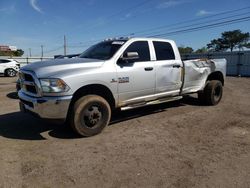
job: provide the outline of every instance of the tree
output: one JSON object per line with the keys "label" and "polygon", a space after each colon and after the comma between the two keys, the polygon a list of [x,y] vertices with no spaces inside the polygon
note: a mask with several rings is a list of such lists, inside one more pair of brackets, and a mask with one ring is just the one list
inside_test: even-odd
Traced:
{"label": "tree", "polygon": [[227,31],[222,33],[220,38],[211,40],[211,41],[207,46],[208,49],[214,51],[225,51],[228,49],[230,49],[231,53],[235,48],[242,49],[243,47],[247,47],[250,46],[249,39],[250,41],[250,36],[249,32],[243,34],[241,30],[234,30],[232,31]]}
{"label": "tree", "polygon": [[208,52],[208,51],[207,47],[203,47],[201,48],[196,50],[195,53],[204,53]]}
{"label": "tree", "polygon": [[12,56],[12,52],[10,51],[0,51],[0,56]]}
{"label": "tree", "polygon": [[21,49],[17,49],[17,51],[14,51],[13,54],[15,56],[22,56],[24,53],[25,52]]}
{"label": "tree", "polygon": [[21,49],[17,49],[17,51],[0,51],[0,56],[22,56],[24,53],[25,52]]}
{"label": "tree", "polygon": [[178,47],[180,54],[188,54],[193,52],[193,49],[191,47],[187,47],[181,46],[182,47]]}

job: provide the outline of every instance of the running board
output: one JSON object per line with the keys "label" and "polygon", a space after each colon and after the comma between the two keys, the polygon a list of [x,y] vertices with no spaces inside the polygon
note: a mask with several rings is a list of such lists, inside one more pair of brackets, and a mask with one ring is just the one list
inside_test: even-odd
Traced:
{"label": "running board", "polygon": [[164,98],[152,101],[141,103],[137,103],[135,104],[122,107],[121,108],[122,111],[133,109],[141,107],[148,106],[152,105],[159,104],[167,102],[169,102],[177,100],[182,99],[182,96],[175,96],[177,97]]}

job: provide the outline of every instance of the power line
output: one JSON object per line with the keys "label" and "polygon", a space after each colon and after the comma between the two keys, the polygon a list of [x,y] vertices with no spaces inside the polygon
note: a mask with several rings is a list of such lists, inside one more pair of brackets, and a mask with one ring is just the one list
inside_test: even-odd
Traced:
{"label": "power line", "polygon": [[[235,12],[238,11],[238,12],[244,10],[249,9],[250,7],[244,7],[246,8],[234,9],[236,10],[227,11],[212,15],[201,18],[184,21],[175,23],[176,24],[167,25],[149,29],[143,31],[137,32],[132,33],[135,34],[142,33],[146,34],[144,36],[154,37],[165,36],[174,35],[201,30],[228,25],[248,21],[250,17],[244,17],[236,19],[228,20],[222,22],[218,22],[214,23],[213,22],[230,18],[233,18],[249,14],[250,12],[242,13],[216,19],[205,21],[207,22],[201,22],[193,24],[181,26],[179,27],[172,27],[171,32],[161,33],[159,33],[159,31],[155,34],[156,31],[154,32],[148,33],[145,31],[150,31],[157,30],[162,29],[166,27],[179,25],[183,25],[184,23],[188,23],[197,21],[202,20],[206,20],[213,17],[217,17],[221,15],[230,14]],[[99,40],[94,40],[86,41],[78,43],[80,45],[69,45],[66,47],[73,48],[87,47],[89,46],[93,43],[101,40],[103,39],[97,39]],[[56,51],[65,47],[65,46],[66,45],[58,47],[58,48],[47,51],[46,53],[50,53]],[[144,3],[144,4],[150,1],[150,0],[146,1],[140,3]],[[123,11],[119,11],[121,12],[115,13],[118,14]],[[197,26],[198,24],[198,27],[194,27],[192,26]],[[187,28],[188,29],[183,29],[183,28]],[[207,24],[210,23],[212,24]],[[70,43],[73,44],[75,43]]]}
{"label": "power line", "polygon": [[[106,17],[106,18],[104,17],[105,24],[109,23],[113,21],[115,21],[110,19],[113,18],[117,17],[123,13],[129,10],[131,12],[139,7],[140,7],[146,4],[151,1],[153,0],[145,0],[141,2],[134,5],[133,6],[122,9],[119,11]],[[98,23],[97,24],[87,25],[86,26],[84,30],[87,31],[88,31],[97,27],[101,24]]]}
{"label": "power line", "polygon": [[59,46],[61,47],[57,47],[55,48],[50,50],[44,51],[44,55],[46,53],[49,53],[57,51],[63,49],[63,46]]}
{"label": "power line", "polygon": [[41,56],[42,58],[44,53],[43,49],[43,45],[41,45]]}
{"label": "power line", "polygon": [[[236,19],[228,20],[221,22],[214,23],[212,24],[208,24],[201,26],[197,27],[193,27],[186,29],[173,31],[171,32],[163,33],[155,35],[147,36],[150,37],[155,37],[166,36],[180,34],[189,32],[193,32],[195,31],[208,29],[222,26],[227,25],[229,25],[242,22],[248,21],[250,20],[250,16],[246,16],[248,17],[244,17]],[[83,46],[70,46],[73,47],[83,47]],[[88,45],[84,45],[84,47],[87,46]]]}
{"label": "power line", "polygon": [[[240,16],[249,15],[250,13],[250,12],[245,12],[247,13],[243,13],[230,16],[217,19],[210,20],[205,22],[201,22],[194,24],[181,26],[179,27],[168,28],[169,31],[174,30],[186,28],[194,26],[197,26],[205,24],[212,23],[217,21],[224,20],[231,18],[239,17]],[[147,35],[155,35],[159,33],[160,32],[154,32],[150,33],[147,33]]]}
{"label": "power line", "polygon": [[31,57],[32,56],[31,49],[30,47],[29,49],[29,56]]}
{"label": "power line", "polygon": [[248,21],[250,20],[250,16],[245,17],[231,20],[223,21],[224,22],[219,22],[212,24],[205,25],[197,27],[189,28],[190,29],[179,30],[171,32],[164,33],[150,36],[147,37],[155,37],[166,36],[179,34],[201,30],[208,29],[208,28],[212,28],[221,26],[228,25],[232,24],[237,23]]}
{"label": "power line", "polygon": [[[183,21],[172,24],[161,26],[144,30],[135,32],[130,32],[132,33],[120,35],[120,36],[137,35],[138,37],[138,34],[151,35],[156,34],[154,33],[158,31],[147,33],[147,31],[152,31],[161,29],[162,31],[164,27],[172,30],[175,29],[187,28],[187,27],[199,25],[203,24],[205,23],[199,23],[177,27],[172,27],[174,26],[181,25],[198,21],[202,20],[206,20],[211,18],[220,16],[221,15],[229,14],[245,10],[250,9],[250,7],[243,7],[245,8],[233,9],[235,10],[226,11],[212,15],[201,18],[194,19],[188,20]],[[103,38],[101,39],[86,41],[85,41],[78,43],[79,45],[74,45],[75,43],[71,43],[75,48],[76,46],[83,47],[88,46],[103,39]],[[242,15],[248,14],[249,12],[245,13],[243,13],[230,16],[221,18],[220,19],[208,20],[207,23],[211,23],[212,22],[221,20],[225,19]],[[147,3],[149,1],[147,1],[143,3]],[[85,44],[91,43],[88,45]],[[82,44],[84,44],[86,45],[82,45],[81,45]]]}
{"label": "power line", "polygon": [[66,36],[64,34],[64,55],[65,57],[67,52],[66,51],[67,46],[66,45]]}
{"label": "power line", "polygon": [[[238,12],[244,10],[250,9],[250,5],[249,7],[239,8],[241,9],[236,9],[232,10],[219,13],[207,16],[200,18],[192,19],[179,22],[173,24],[169,24],[156,27],[143,30],[134,32],[131,33],[137,34],[141,34],[145,33],[149,31],[152,31],[160,29],[172,27],[178,25],[186,24],[187,23],[191,23],[196,21],[205,20],[210,18],[217,17],[221,15],[230,14],[236,12]],[[130,35],[128,34],[124,34],[123,36]]]}
{"label": "power line", "polygon": [[109,16],[108,18],[113,18],[126,11],[128,11],[133,12],[130,10],[134,10],[141,6],[143,6],[143,5],[148,3],[149,2],[153,0],[146,0],[144,1],[143,1],[137,4],[132,6],[119,11],[120,12],[118,12],[114,14]]}
{"label": "power line", "polygon": [[[147,36],[148,37],[161,37],[180,34],[191,32],[202,30],[218,27],[226,25],[229,25],[237,23],[249,21],[250,20],[250,16],[246,16],[248,17],[237,18],[239,19],[226,20],[228,21],[219,22],[211,24],[207,24],[202,26],[197,27],[193,27],[186,29],[173,31],[171,32],[163,33],[155,35]],[[82,47],[86,47],[90,45],[83,45],[81,46],[68,46],[71,47],[75,48]]]}

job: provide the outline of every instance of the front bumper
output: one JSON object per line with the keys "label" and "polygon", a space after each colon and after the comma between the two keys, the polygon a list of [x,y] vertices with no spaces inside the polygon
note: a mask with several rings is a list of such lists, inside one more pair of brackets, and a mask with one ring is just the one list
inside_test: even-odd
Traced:
{"label": "front bumper", "polygon": [[56,96],[50,97],[37,97],[39,98],[29,96],[24,93],[23,93],[21,89],[18,93],[18,94],[20,101],[20,110],[24,112],[30,112],[44,119],[59,120],[66,120],[68,110],[72,97],[73,96],[62,96],[54,97]]}

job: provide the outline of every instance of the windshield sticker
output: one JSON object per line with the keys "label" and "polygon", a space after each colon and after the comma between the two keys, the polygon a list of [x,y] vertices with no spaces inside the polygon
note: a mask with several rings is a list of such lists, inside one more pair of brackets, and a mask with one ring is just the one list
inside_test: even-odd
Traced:
{"label": "windshield sticker", "polygon": [[112,44],[123,45],[124,43],[124,41],[113,41]]}

